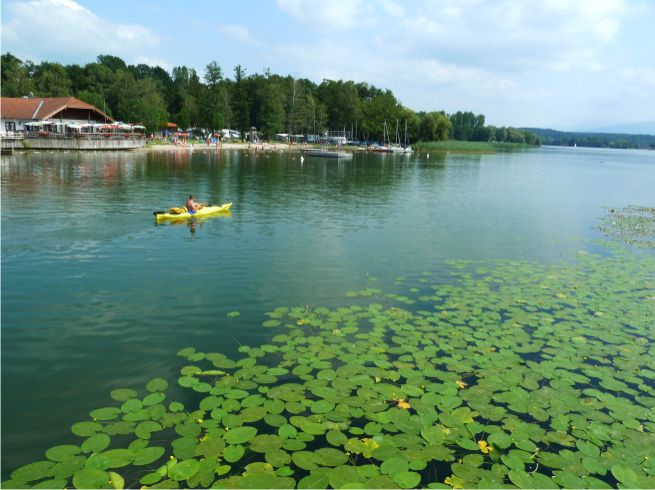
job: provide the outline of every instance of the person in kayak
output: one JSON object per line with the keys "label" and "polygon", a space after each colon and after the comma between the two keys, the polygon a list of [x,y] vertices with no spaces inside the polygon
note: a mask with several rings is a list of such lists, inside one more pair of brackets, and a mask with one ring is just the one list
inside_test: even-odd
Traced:
{"label": "person in kayak", "polygon": [[[195,214],[199,209],[198,205],[194,202],[194,196],[195,195],[191,194],[189,199],[186,204],[187,211],[191,214]],[[206,202],[202,204],[202,206],[206,206]]]}

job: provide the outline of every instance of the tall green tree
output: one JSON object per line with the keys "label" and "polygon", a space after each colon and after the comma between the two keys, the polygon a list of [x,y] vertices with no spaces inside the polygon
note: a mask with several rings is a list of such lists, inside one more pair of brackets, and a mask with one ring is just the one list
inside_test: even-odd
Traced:
{"label": "tall green tree", "polygon": [[260,90],[261,108],[259,116],[259,124],[260,130],[267,140],[268,140],[283,128],[284,116],[285,116],[284,105],[284,91],[280,85],[271,75],[268,69],[265,73],[267,81]]}
{"label": "tall green tree", "polygon": [[234,82],[232,86],[233,93],[232,98],[232,102],[233,118],[236,129],[241,133],[242,138],[245,137],[245,133],[250,130],[250,119],[247,95],[247,89],[245,77],[245,70],[238,64],[234,69]]}
{"label": "tall green tree", "polygon": [[30,70],[27,65],[9,54],[7,58],[3,54],[2,69],[2,77],[1,92],[3,97],[19,97],[28,96],[36,91],[34,84],[31,78]]}
{"label": "tall green tree", "polygon": [[445,141],[448,137],[449,131],[452,123],[446,115],[440,112],[430,112],[424,116],[420,124],[419,133],[419,139],[426,142],[437,141]]}
{"label": "tall green tree", "polygon": [[224,121],[221,100],[221,84],[223,81],[223,73],[217,62],[213,61],[206,66],[204,79],[206,86],[201,103],[201,117],[205,126],[212,129],[216,132],[223,129]]}
{"label": "tall green tree", "polygon": [[190,124],[190,117],[186,110],[183,107],[180,112],[176,115],[176,122],[178,126],[181,131],[185,131],[189,128]]}
{"label": "tall green tree", "polygon": [[33,80],[40,96],[45,97],[66,97],[72,95],[71,82],[68,78],[66,71],[62,65],[58,63],[44,63],[40,65],[38,70],[34,74]]}

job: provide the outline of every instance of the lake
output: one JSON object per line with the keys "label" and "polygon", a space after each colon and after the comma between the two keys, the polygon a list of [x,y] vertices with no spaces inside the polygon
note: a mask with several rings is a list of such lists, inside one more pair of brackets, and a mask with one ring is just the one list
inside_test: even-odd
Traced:
{"label": "lake", "polygon": [[[280,332],[261,326],[276,307],[308,306],[334,308],[354,303],[368,304],[365,297],[351,301],[344,293],[370,286],[405,295],[429,271],[432,283],[453,284],[451,272],[444,259],[523,260],[548,264],[570,259],[573,250],[603,251],[598,245],[571,240],[604,238],[597,226],[607,207],[655,206],[655,152],[548,147],[492,154],[429,154],[398,155],[356,154],[352,160],[301,159],[298,153],[265,154],[245,151],[94,153],[30,153],[2,156],[2,481],[20,466],[43,459],[44,450],[59,444],[80,444],[70,425],[88,418],[89,411],[114,403],[108,393],[117,388],[142,388],[153,377],[177,380],[181,365],[176,353],[185,346],[239,357],[239,345],[263,345]],[[192,192],[198,202],[233,203],[231,213],[189,222],[157,224],[152,212],[183,205]],[[186,393],[179,387],[170,389],[182,399]]]}

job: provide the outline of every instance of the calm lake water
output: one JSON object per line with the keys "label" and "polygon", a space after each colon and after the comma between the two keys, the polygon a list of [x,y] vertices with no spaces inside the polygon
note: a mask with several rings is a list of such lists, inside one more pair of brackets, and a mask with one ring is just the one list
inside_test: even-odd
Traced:
{"label": "calm lake water", "polygon": [[[546,263],[570,257],[570,250],[594,247],[570,238],[602,238],[596,226],[606,207],[655,206],[655,152],[581,149],[543,148],[489,155],[359,155],[342,162],[310,158],[301,163],[299,154],[262,155],[243,151],[176,153],[158,152],[78,154],[50,153],[2,156],[2,481],[16,468],[43,458],[44,450],[57,444],[80,443],[70,431],[71,424],[86,419],[90,410],[113,404],[108,392],[119,387],[141,389],[153,376],[176,380],[181,366],[175,352],[190,345],[209,351],[234,353],[240,344],[259,345],[275,334],[263,327],[264,313],[280,306],[311,305],[333,307],[350,304],[344,293],[368,286],[367,275],[378,278],[375,288],[404,293],[428,270],[438,282],[452,281],[443,259],[524,259]],[[233,202],[231,214],[189,223],[156,225],[152,211],[183,205],[190,193],[209,203]],[[242,314],[229,322],[227,314],[235,310]],[[405,285],[395,285],[396,277],[405,277]]]}

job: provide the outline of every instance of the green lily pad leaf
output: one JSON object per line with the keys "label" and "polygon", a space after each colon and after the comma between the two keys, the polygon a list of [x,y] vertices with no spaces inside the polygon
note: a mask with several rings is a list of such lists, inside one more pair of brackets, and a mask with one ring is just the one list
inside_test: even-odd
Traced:
{"label": "green lily pad leaf", "polygon": [[109,476],[107,472],[99,469],[90,469],[86,468],[79,471],[73,476],[73,485],[78,489],[95,489],[103,487],[109,483]]}
{"label": "green lily pad leaf", "polygon": [[203,371],[198,367],[196,366],[186,366],[181,369],[181,374],[185,376],[192,376],[201,372]]}
{"label": "green lily pad leaf", "polygon": [[75,424],[71,427],[71,431],[76,435],[83,437],[91,436],[97,432],[102,431],[103,427],[102,425],[96,422],[80,422]]}
{"label": "green lily pad leaf", "polygon": [[146,384],[146,389],[152,393],[157,392],[161,392],[165,391],[168,387],[168,383],[166,380],[159,378],[155,378]]}
{"label": "green lily pad leaf", "polygon": [[250,449],[255,452],[264,453],[271,451],[277,450],[283,446],[283,440],[280,436],[276,435],[268,434],[254,436],[250,441],[251,442]]}
{"label": "green lily pad leaf", "polygon": [[473,440],[464,438],[458,438],[456,442],[462,448],[474,451],[479,450],[479,448],[477,444]]}
{"label": "green lily pad leaf", "polygon": [[200,466],[200,462],[194,459],[189,459],[177,463],[170,468],[169,467],[168,474],[169,478],[178,481],[186,480],[193,476],[198,470]]}
{"label": "green lily pad leaf", "polygon": [[143,401],[143,405],[147,407],[154,404],[163,402],[166,397],[167,396],[162,393],[151,393],[151,394],[144,398]]}
{"label": "green lily pad leaf", "polygon": [[365,482],[365,489],[394,489],[398,487],[393,480],[386,475],[381,475],[371,478]]}
{"label": "green lily pad leaf", "polygon": [[635,484],[638,479],[638,475],[630,468],[626,466],[620,465],[614,465],[611,469],[612,474],[619,482],[630,486]]}
{"label": "green lily pad leaf", "polygon": [[247,391],[239,389],[233,389],[228,391],[224,394],[225,398],[238,400],[239,399],[245,398],[250,395]]}
{"label": "green lily pad leaf", "polygon": [[394,478],[394,482],[402,489],[409,489],[414,488],[421,482],[421,477],[419,473],[407,471],[397,474]]}
{"label": "green lily pad leaf", "polygon": [[88,458],[85,463],[85,467],[90,469],[94,469],[105,470],[109,468],[111,463],[111,458],[103,453],[95,453]]}
{"label": "green lily pad leaf", "polygon": [[66,487],[68,483],[68,479],[52,479],[50,480],[43,481],[31,487],[31,488],[56,489],[62,489]]}
{"label": "green lily pad leaf", "polygon": [[52,467],[46,476],[50,477],[54,476],[55,480],[67,479],[75,474],[79,470],[83,468],[85,463],[87,459],[86,456],[79,455],[69,461],[61,462]]}
{"label": "green lily pad leaf", "polygon": [[114,489],[119,490],[123,489],[124,487],[124,480],[122,476],[114,472],[109,471],[111,472],[107,472],[109,476],[110,480],[109,483]]}
{"label": "green lily pad leaf", "polygon": [[384,461],[380,467],[380,471],[382,474],[386,474],[391,478],[395,478],[396,475],[400,474],[409,470],[409,464],[404,458],[400,457],[394,457]]}
{"label": "green lily pad leaf", "polygon": [[121,411],[125,413],[128,413],[133,412],[139,410],[143,407],[143,403],[139,399],[135,398],[134,398],[127,400],[121,407]]}
{"label": "green lily pad leaf", "polygon": [[228,444],[235,445],[244,443],[248,441],[254,437],[258,432],[256,428],[252,427],[239,427],[228,431],[225,433],[223,437]]}
{"label": "green lily pad leaf", "polygon": [[319,423],[309,422],[302,425],[300,429],[305,432],[314,435],[324,435],[327,429],[325,425]]}
{"label": "green lily pad leaf", "polygon": [[103,421],[116,419],[120,415],[123,413],[119,408],[113,407],[108,407],[106,408],[98,409],[90,412],[90,416],[94,419]]}
{"label": "green lily pad leaf", "polygon": [[267,412],[263,406],[255,406],[242,410],[241,415],[243,421],[247,423],[251,423],[263,419]]}
{"label": "green lily pad leaf", "polygon": [[95,434],[85,440],[81,446],[81,451],[85,453],[91,452],[96,453],[103,451],[110,443],[110,437],[105,434]]}
{"label": "green lily pad leaf", "polygon": [[201,429],[200,425],[194,422],[187,421],[186,423],[176,425],[175,430],[180,436],[187,437],[197,437],[200,433],[202,429]]}
{"label": "green lily pad leaf", "polygon": [[110,463],[109,468],[117,468],[125,466],[133,462],[135,453],[133,451],[126,449],[115,449],[102,453],[106,456],[110,458]]}
{"label": "green lily pad leaf", "polygon": [[291,463],[292,459],[290,454],[285,451],[281,449],[276,449],[265,452],[265,458],[268,463],[275,467],[280,467],[285,466]]}
{"label": "green lily pad leaf", "polygon": [[421,434],[425,440],[434,445],[441,445],[445,442],[446,438],[446,433],[442,429],[437,426],[429,426],[421,430]]}
{"label": "green lily pad leaf", "polygon": [[[329,484],[329,473],[319,473],[317,474],[312,474],[301,479],[298,484],[298,488],[303,489],[318,489],[320,490],[327,489]],[[341,488],[339,487],[332,487],[335,488]]]}
{"label": "green lily pad leaf", "polygon": [[317,461],[320,462],[321,460],[320,456],[316,455],[315,453],[304,451],[297,451],[292,454],[292,459],[294,463],[299,467],[305,470],[313,470],[318,468]]}
{"label": "green lily pad leaf", "polygon": [[231,445],[226,447],[223,453],[223,458],[228,462],[233,463],[239,461],[243,456],[245,452],[245,448],[241,445]]}
{"label": "green lily pad leaf", "polygon": [[540,452],[537,457],[539,462],[544,465],[551,468],[559,469],[563,469],[567,467],[570,463],[570,462],[558,454],[546,452]]}
{"label": "green lily pad leaf", "polygon": [[269,320],[263,323],[264,328],[265,327],[275,327],[280,325],[282,323],[276,320]]}
{"label": "green lily pad leaf", "polygon": [[51,467],[53,467],[55,463],[51,461],[41,461],[39,462],[32,463],[15,470],[11,475],[11,479],[23,482],[28,482],[40,479],[45,477]]}
{"label": "green lily pad leaf", "polygon": [[199,381],[197,378],[184,376],[178,379],[178,384],[183,387],[189,388],[199,383]]}
{"label": "green lily pad leaf", "polygon": [[270,489],[274,488],[287,489],[291,489],[295,488],[296,481],[290,478],[282,477],[278,477],[274,474],[260,473],[255,473],[245,477],[238,482],[238,487],[248,489]]}
{"label": "green lily pad leaf", "polygon": [[160,458],[164,454],[165,450],[163,447],[158,447],[154,446],[144,448],[138,451],[134,455],[134,459],[133,464],[136,466],[141,466],[150,464]]}
{"label": "green lily pad leaf", "polygon": [[489,435],[487,439],[489,444],[494,444],[503,449],[510,447],[512,444],[512,439],[510,435],[504,432],[499,431]]}
{"label": "green lily pad leaf", "polygon": [[322,459],[321,464],[325,466],[330,466],[334,467],[339,466],[345,464],[348,460],[348,456],[342,451],[332,448],[319,448],[316,452]]}
{"label": "green lily pad leaf", "polygon": [[199,456],[203,456],[210,459],[218,457],[224,450],[226,446],[225,440],[221,437],[205,437],[198,445],[195,450],[195,455]]}
{"label": "green lily pad leaf", "polygon": [[325,413],[330,411],[334,409],[336,403],[332,403],[325,400],[318,400],[320,401],[314,403],[310,408],[312,412],[317,413]]}
{"label": "green lily pad leaf", "polygon": [[336,446],[341,446],[347,443],[348,439],[346,435],[342,432],[337,430],[329,430],[326,435],[327,440],[331,445]]}
{"label": "green lily pad leaf", "polygon": [[294,438],[295,438],[297,433],[297,429],[291,425],[289,424],[284,424],[279,428],[278,433],[283,439]]}
{"label": "green lily pad leaf", "polygon": [[[350,483],[359,483],[360,477],[356,467],[348,465],[341,465],[334,468],[329,474],[329,482],[332,488],[344,488],[344,486]],[[361,488],[364,486],[360,484],[357,488]]]}
{"label": "green lily pad leaf", "polygon": [[184,406],[182,403],[176,402],[172,402],[169,406],[169,410],[174,413],[177,412],[184,410]]}
{"label": "green lily pad leaf", "polygon": [[130,389],[118,389],[111,391],[110,396],[114,399],[118,401],[126,401],[137,396],[137,391]]}
{"label": "green lily pad leaf", "polygon": [[71,445],[62,445],[51,448],[46,451],[45,456],[50,460],[59,462],[62,461],[66,461],[74,458],[76,454],[80,454],[81,450],[80,446]]}
{"label": "green lily pad leaf", "polygon": [[516,456],[512,454],[507,455],[503,454],[501,457],[502,462],[509,468],[513,470],[519,470],[523,471],[525,468],[524,463]]}

